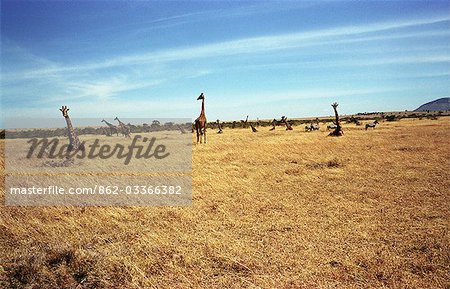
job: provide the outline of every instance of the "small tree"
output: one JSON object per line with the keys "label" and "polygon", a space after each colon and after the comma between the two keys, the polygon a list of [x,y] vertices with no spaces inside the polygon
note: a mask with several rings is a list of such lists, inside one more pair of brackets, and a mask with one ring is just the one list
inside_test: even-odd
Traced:
{"label": "small tree", "polygon": [[337,110],[338,102],[337,104],[336,102],[331,105],[333,107],[335,114],[335,119],[336,129],[329,134],[329,136],[341,136],[343,135],[343,131],[341,126],[340,123],[339,116]]}
{"label": "small tree", "polygon": [[161,130],[161,125],[160,121],[156,120],[153,120],[151,125],[150,126],[150,127],[152,131],[157,131]]}
{"label": "small tree", "polygon": [[150,132],[150,127],[147,123],[143,123],[142,127],[142,131],[145,132]]}
{"label": "small tree", "polygon": [[386,121],[390,121],[389,122],[398,120],[396,116],[397,115],[389,115],[386,117]]}

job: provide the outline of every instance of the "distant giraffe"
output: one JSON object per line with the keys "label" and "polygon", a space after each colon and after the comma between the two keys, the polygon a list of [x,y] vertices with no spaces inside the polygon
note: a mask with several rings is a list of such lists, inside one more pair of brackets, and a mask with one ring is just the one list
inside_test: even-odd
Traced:
{"label": "distant giraffe", "polygon": [[205,112],[205,106],[204,101],[205,103],[205,97],[203,93],[201,93],[197,100],[202,100],[201,111],[201,112],[199,116],[195,121],[195,125],[197,137],[197,143],[202,143],[201,136],[203,135],[205,145],[206,143],[206,130],[207,122]]}
{"label": "distant giraffe", "polygon": [[110,130],[109,129],[105,127],[101,127],[101,131],[103,135],[110,136],[111,136]]}
{"label": "distant giraffe", "polygon": [[254,131],[254,133],[257,132],[259,131],[251,124],[250,125],[253,133]]}
{"label": "distant giraffe", "polygon": [[220,121],[218,118],[216,122],[217,123],[218,129],[217,133],[219,134],[223,133],[222,127],[221,126]]}
{"label": "distant giraffe", "polygon": [[69,108],[66,106],[62,106],[60,110],[61,111],[64,118],[65,118],[68,130],[68,134],[69,142],[68,151],[77,150],[85,151],[84,143],[81,143],[76,134],[73,128],[70,118],[68,114]]}
{"label": "distant giraffe", "polygon": [[117,120],[119,123],[119,127],[121,131],[121,132],[125,137],[130,138],[131,138],[130,133],[130,128],[124,123],[119,120],[117,116],[114,120]]}
{"label": "distant giraffe", "polygon": [[244,122],[244,120],[241,120],[242,126],[243,128],[247,128],[248,120],[248,114],[246,118]]}
{"label": "distant giraffe", "polygon": [[113,133],[116,133],[118,137],[118,135],[119,131],[117,127],[117,126],[114,125],[110,123],[103,119],[102,122],[106,122],[104,123],[109,127],[110,131],[110,134],[112,137]]}
{"label": "distant giraffe", "polygon": [[276,126],[277,120],[276,121],[275,117],[271,123],[272,127],[269,131],[271,131],[275,130]]}
{"label": "distant giraffe", "polygon": [[287,118],[284,116],[282,116],[281,121],[282,122],[286,125],[286,130],[293,130],[292,126],[287,122]]}

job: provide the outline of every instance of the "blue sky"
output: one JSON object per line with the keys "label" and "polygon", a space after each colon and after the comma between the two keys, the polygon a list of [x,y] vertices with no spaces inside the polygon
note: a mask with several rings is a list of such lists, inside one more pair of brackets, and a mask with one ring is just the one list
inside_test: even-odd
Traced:
{"label": "blue sky", "polygon": [[291,118],[333,114],[330,104],[336,100],[342,113],[414,109],[424,102],[450,95],[450,1],[316,1],[312,2],[300,1],[264,2],[252,1],[195,1],[191,2],[123,1],[119,2],[99,1],[51,1],[44,2],[1,1],[2,116],[60,117],[60,105],[69,105],[73,117],[184,117],[197,118],[201,104],[195,100],[202,91],[206,96],[206,113],[209,120],[224,120],[241,119],[250,114],[250,119],[279,117],[284,114]]}

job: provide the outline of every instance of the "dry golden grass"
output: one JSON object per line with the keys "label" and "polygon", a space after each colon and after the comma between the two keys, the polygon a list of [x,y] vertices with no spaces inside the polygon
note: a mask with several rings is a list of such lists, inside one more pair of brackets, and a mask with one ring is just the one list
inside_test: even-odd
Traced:
{"label": "dry golden grass", "polygon": [[193,205],[189,207],[47,207],[5,207],[3,189],[1,193],[0,248],[0,287],[25,288],[245,288],[381,288],[450,288],[450,240],[449,236],[450,178],[450,117],[437,120],[408,119],[390,123],[384,122],[374,130],[367,131],[353,125],[344,126],[345,136],[338,138],[327,137],[325,131],[305,133],[302,127],[295,127],[293,131],[260,129],[259,133],[252,133],[250,129],[227,129],[220,135],[209,129],[209,143],[193,147]]}

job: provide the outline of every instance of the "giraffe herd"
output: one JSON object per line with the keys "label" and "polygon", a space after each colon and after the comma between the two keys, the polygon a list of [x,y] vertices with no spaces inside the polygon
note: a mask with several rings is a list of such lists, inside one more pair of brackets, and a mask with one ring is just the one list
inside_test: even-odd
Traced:
{"label": "giraffe herd", "polygon": [[[194,126],[197,133],[197,143],[201,142],[201,136],[204,135],[204,143],[206,143],[206,127],[205,102],[205,97],[203,93],[196,100],[202,100],[201,112],[199,117],[195,121],[192,132],[194,132]],[[331,105],[334,111],[335,115],[335,119],[332,124],[327,126],[327,130],[332,130],[329,134],[329,136],[342,136],[344,133],[340,121],[339,115],[337,111],[338,103],[335,102]],[[282,116],[280,121],[274,118],[270,125],[273,127],[268,130],[271,131],[276,130],[276,125],[283,124],[285,125],[287,131],[293,130],[292,126],[287,120],[287,116]],[[255,126],[261,125],[258,117],[255,125],[248,121],[248,114],[245,120],[240,120],[243,128],[247,128],[250,123],[250,127],[253,133],[259,132]],[[312,121],[309,125],[305,126],[305,131],[317,131],[320,129],[319,120],[317,117],[313,123]],[[365,125],[366,130],[369,128],[374,128],[378,123],[377,119],[373,123],[369,123]],[[219,120],[216,121],[218,129],[217,133],[222,135],[223,130]],[[232,128],[236,128],[236,120],[232,124]],[[356,123],[359,125],[359,121]]]}
{"label": "giraffe herd", "polygon": [[[195,121],[192,128],[192,132],[196,131],[197,140],[197,144],[202,142],[206,144],[207,121],[205,111],[205,96],[203,92],[198,96],[197,100],[201,100],[201,109],[199,117]],[[68,130],[69,146],[69,150],[84,150],[84,144],[80,142],[74,130],[68,113],[69,109],[67,106],[62,106],[61,111],[65,119]],[[132,126],[129,122],[128,124],[123,123],[117,116],[113,119],[118,122],[117,126],[104,119],[100,122],[104,122],[108,127],[110,131],[106,130],[106,135],[111,136],[114,134],[119,135],[119,131],[125,138],[131,138],[131,130]],[[327,125],[327,130],[332,130],[329,134],[329,136],[343,136],[343,131],[340,122],[339,115],[337,111],[338,103],[334,103],[331,105],[335,114],[335,120],[332,125]],[[269,131],[275,130],[277,124],[284,124],[287,131],[293,130],[292,125],[287,120],[287,116],[282,116],[280,121],[274,118],[271,123],[272,127]],[[305,127],[305,131],[310,131],[319,130],[319,119],[316,117],[316,124],[311,123]],[[256,124],[250,123],[250,126],[253,133],[259,132],[255,126],[261,125],[258,118]],[[378,120],[372,123],[366,124],[365,129],[374,128],[378,124]],[[219,134],[223,133],[222,127],[219,120],[216,121],[218,129],[217,133]],[[246,128],[248,124],[248,114],[245,120],[241,120],[242,127]],[[186,133],[182,127],[178,126],[182,134]],[[233,129],[235,126],[236,122],[233,122]]]}
{"label": "giraffe herd", "polygon": [[103,122],[108,126],[109,130],[109,132],[107,129],[106,134],[107,136],[111,136],[114,134],[119,135],[119,131],[124,137],[131,138],[131,129],[132,125],[130,124],[125,124],[118,119],[118,117],[117,117],[113,120],[117,120],[119,122],[118,126],[115,125],[109,122],[104,119],[100,122]]}

